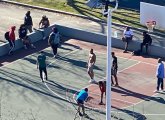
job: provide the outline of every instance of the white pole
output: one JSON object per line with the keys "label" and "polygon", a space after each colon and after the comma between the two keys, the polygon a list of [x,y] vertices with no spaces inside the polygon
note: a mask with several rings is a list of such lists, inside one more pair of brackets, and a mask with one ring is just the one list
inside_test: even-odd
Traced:
{"label": "white pole", "polygon": [[107,25],[107,72],[106,76],[107,76],[106,93],[106,120],[111,120],[111,66],[112,62],[111,59],[112,61],[111,56],[111,37],[112,29],[111,31],[112,25],[112,12],[117,9],[118,5],[118,0],[116,0],[116,4],[115,8],[111,10],[112,9],[108,9]]}
{"label": "white pole", "polygon": [[108,9],[107,25],[107,75],[106,73],[107,78],[106,89],[106,120],[111,120],[111,24],[112,26],[111,17],[112,19],[111,15],[112,13],[110,9]]}

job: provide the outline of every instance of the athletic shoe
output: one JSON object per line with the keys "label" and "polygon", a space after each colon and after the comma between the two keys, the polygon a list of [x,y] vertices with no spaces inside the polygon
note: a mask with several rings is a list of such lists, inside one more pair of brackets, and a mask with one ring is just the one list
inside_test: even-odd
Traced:
{"label": "athletic shoe", "polygon": [[81,112],[79,112],[79,116],[83,116]]}
{"label": "athletic shoe", "polygon": [[31,48],[35,48],[33,49],[37,48],[32,44],[31,43]]}
{"label": "athletic shoe", "polygon": [[159,90],[155,90],[154,93],[160,92],[159,91]]}
{"label": "athletic shoe", "polygon": [[27,48],[26,44],[24,47],[25,51]]}
{"label": "athletic shoe", "polygon": [[125,51],[124,49],[123,53],[127,53],[126,49]]}
{"label": "athletic shoe", "polygon": [[7,54],[10,56],[13,55],[13,52],[11,52]]}
{"label": "athletic shoe", "polygon": [[115,84],[116,87],[120,85],[119,84]]}
{"label": "athletic shoe", "polygon": [[92,80],[89,80],[89,83],[92,83]]}
{"label": "athletic shoe", "polygon": [[93,82],[93,84],[97,82],[93,79],[92,79],[88,82],[92,84]]}
{"label": "athletic shoe", "polygon": [[103,102],[100,102],[99,105],[103,105]]}
{"label": "athletic shoe", "polygon": [[46,40],[46,37],[43,37],[43,40]]}
{"label": "athletic shoe", "polygon": [[165,92],[165,90],[161,89],[163,90],[160,90],[160,92]]}

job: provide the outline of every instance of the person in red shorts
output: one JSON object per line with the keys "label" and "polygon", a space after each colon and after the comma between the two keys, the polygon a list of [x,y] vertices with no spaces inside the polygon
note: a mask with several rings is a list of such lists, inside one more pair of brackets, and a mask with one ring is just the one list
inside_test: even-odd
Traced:
{"label": "person in red shorts", "polygon": [[103,105],[103,94],[105,93],[106,96],[106,81],[99,81],[98,84],[100,89],[101,95],[101,103],[100,101],[99,105]]}

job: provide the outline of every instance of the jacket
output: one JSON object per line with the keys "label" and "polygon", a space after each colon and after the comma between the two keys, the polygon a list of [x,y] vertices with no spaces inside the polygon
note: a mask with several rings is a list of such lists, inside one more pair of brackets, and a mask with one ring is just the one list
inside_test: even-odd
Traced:
{"label": "jacket", "polygon": [[164,78],[164,64],[163,63],[159,63],[157,67],[157,69],[156,74],[157,78]]}
{"label": "jacket", "polygon": [[151,45],[152,43],[152,39],[150,35],[149,34],[145,34],[143,37],[143,43],[147,44],[145,43],[147,43]]}
{"label": "jacket", "polygon": [[20,28],[18,32],[19,34],[19,38],[21,38],[21,39],[27,36],[27,32],[26,28]]}
{"label": "jacket", "polygon": [[14,32],[16,27],[14,26],[13,25],[10,29],[9,34],[9,40],[14,41],[15,41],[15,32]]}
{"label": "jacket", "polygon": [[30,15],[25,15],[24,20],[24,25],[33,25],[32,19]]}

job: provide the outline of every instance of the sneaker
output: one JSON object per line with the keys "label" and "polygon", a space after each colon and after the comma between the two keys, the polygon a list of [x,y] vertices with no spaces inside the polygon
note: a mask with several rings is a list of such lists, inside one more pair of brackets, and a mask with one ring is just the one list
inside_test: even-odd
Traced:
{"label": "sneaker", "polygon": [[43,37],[43,40],[47,39],[45,38],[47,37]]}
{"label": "sneaker", "polygon": [[89,80],[89,83],[92,83],[92,80]]}
{"label": "sneaker", "polygon": [[160,92],[159,91],[159,90],[155,90],[154,93]]}
{"label": "sneaker", "polygon": [[100,102],[99,105],[103,105],[103,102]]}
{"label": "sneaker", "polygon": [[26,44],[24,47],[25,51],[27,48]]}
{"label": "sneaker", "polygon": [[13,52],[9,52],[8,54],[9,56],[13,55]]}
{"label": "sneaker", "polygon": [[163,89],[161,89],[160,92],[165,92],[165,90]]}
{"label": "sneaker", "polygon": [[90,82],[88,83],[92,83],[90,84],[95,83],[97,82],[93,79],[92,79],[88,81]]}
{"label": "sneaker", "polygon": [[79,112],[79,116],[83,116],[81,112]]}
{"label": "sneaker", "polygon": [[120,85],[119,84],[115,84],[116,87]]}
{"label": "sneaker", "polygon": [[33,49],[37,48],[32,44],[31,43],[31,48],[35,48]]}
{"label": "sneaker", "polygon": [[126,49],[125,51],[124,49],[123,53],[127,53]]}

